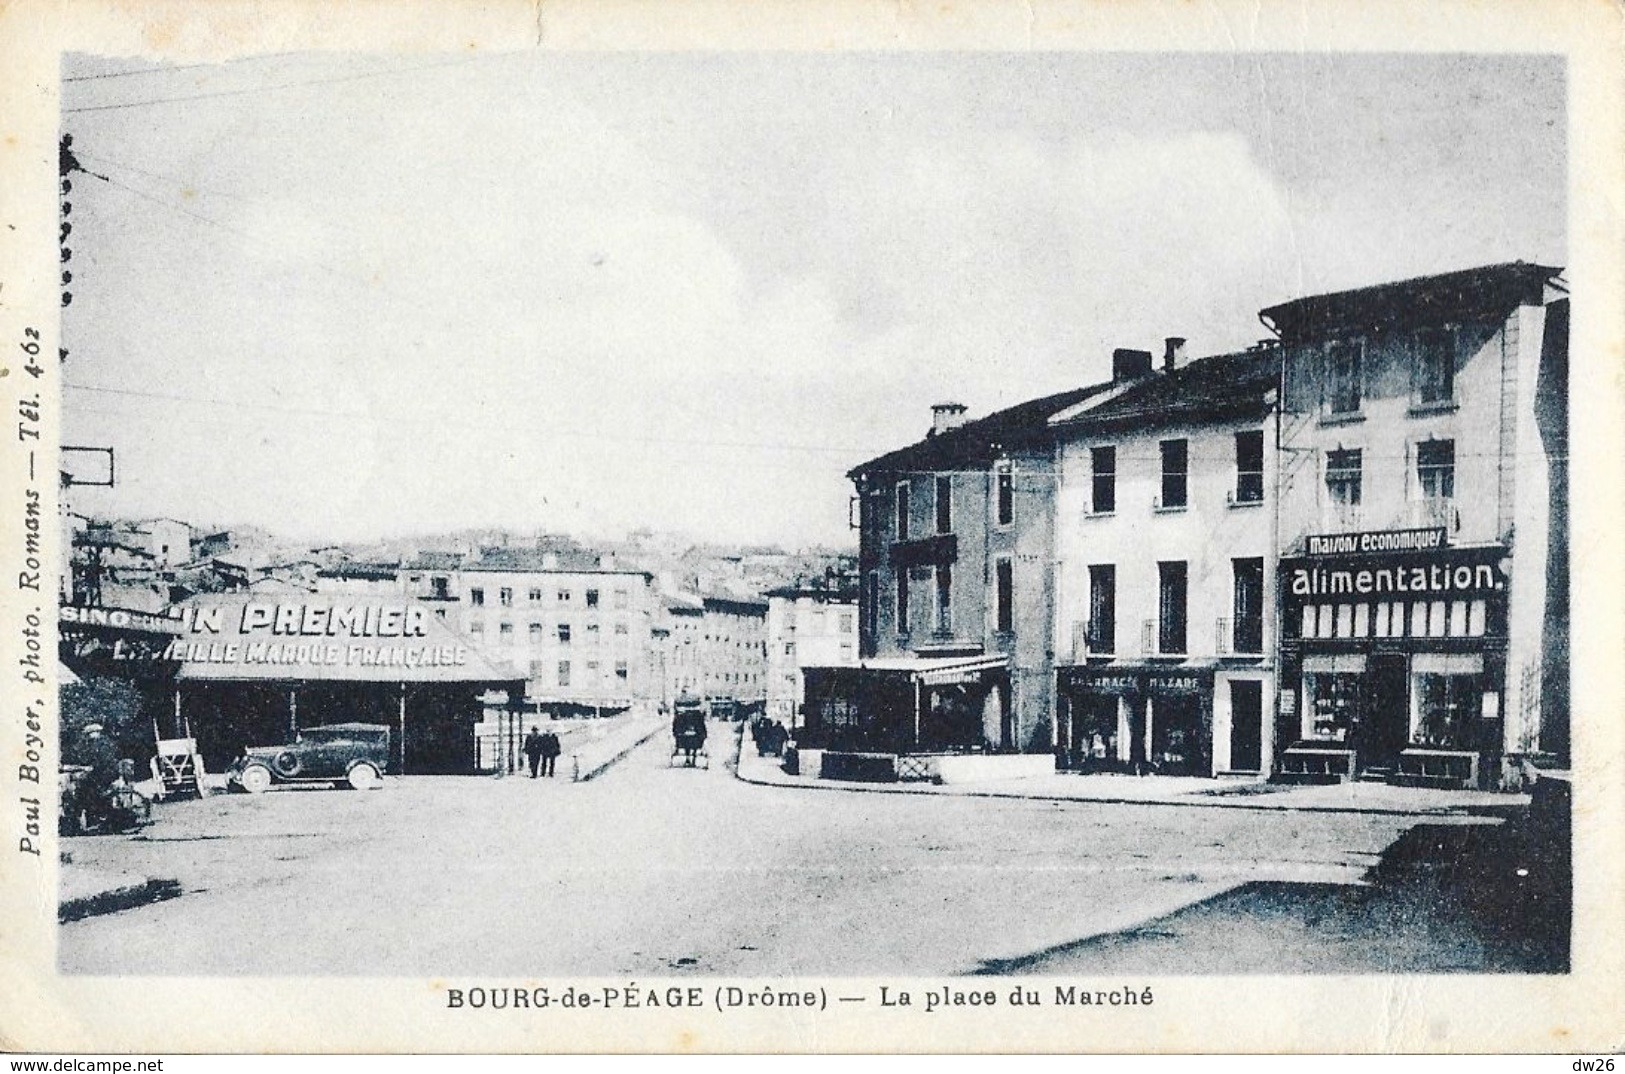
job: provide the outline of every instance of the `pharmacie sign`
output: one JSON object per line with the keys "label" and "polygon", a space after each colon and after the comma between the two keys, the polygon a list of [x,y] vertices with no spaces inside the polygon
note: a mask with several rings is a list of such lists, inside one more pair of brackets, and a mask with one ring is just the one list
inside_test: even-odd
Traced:
{"label": "pharmacie sign", "polygon": [[1307,536],[1305,540],[1305,554],[1314,557],[1434,551],[1446,548],[1448,531],[1442,527]]}
{"label": "pharmacie sign", "polygon": [[1071,667],[1061,669],[1061,686],[1114,694],[1194,694],[1204,692],[1211,684],[1211,671],[1206,669],[1152,667],[1144,668],[1102,667]]}
{"label": "pharmacie sign", "polygon": [[1282,561],[1282,588],[1289,601],[1299,603],[1306,601],[1467,597],[1485,596],[1503,590],[1506,584],[1499,563],[1506,553],[1499,548],[1445,550],[1431,555],[1411,555],[1390,557],[1306,558]]}

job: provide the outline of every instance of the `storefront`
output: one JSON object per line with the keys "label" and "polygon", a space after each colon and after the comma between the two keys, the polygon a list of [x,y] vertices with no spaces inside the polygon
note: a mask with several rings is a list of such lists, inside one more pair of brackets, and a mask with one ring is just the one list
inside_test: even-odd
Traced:
{"label": "storefront", "polygon": [[1210,667],[1157,664],[1071,665],[1058,669],[1057,746],[1062,767],[1084,773],[1113,772],[1205,776],[1213,773],[1213,695],[1216,671]]}
{"label": "storefront", "polygon": [[[1502,743],[1502,702],[1506,672],[1506,550],[1500,546],[1448,548],[1440,531],[1400,531],[1396,534],[1354,534],[1306,540],[1308,555],[1281,561],[1281,590],[1283,606],[1282,690],[1278,715],[1277,739],[1284,744],[1280,768],[1287,777],[1351,778],[1355,776],[1454,786],[1481,785],[1498,764]],[[1370,551],[1401,543],[1424,547],[1402,552]]]}
{"label": "storefront", "polygon": [[183,630],[169,645],[168,657],[179,665],[168,734],[193,736],[211,771],[221,770],[247,747],[291,741],[301,728],[343,722],[379,723],[391,727],[391,773],[469,773],[479,768],[474,728],[484,714],[487,690],[497,690],[518,702],[524,686],[512,670],[499,666],[416,602],[299,593],[261,596],[233,595],[200,598],[181,607]]}
{"label": "storefront", "polygon": [[804,667],[805,691],[801,726],[796,737],[799,745],[816,749],[868,751],[895,754],[985,750],[998,741],[1009,710],[1010,679],[1007,657],[904,657],[871,659],[858,666]]}

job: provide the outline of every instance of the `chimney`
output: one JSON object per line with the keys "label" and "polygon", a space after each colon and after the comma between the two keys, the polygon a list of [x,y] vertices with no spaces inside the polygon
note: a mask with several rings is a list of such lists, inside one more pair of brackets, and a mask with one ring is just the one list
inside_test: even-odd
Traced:
{"label": "chimney", "polygon": [[1134,379],[1151,373],[1153,356],[1149,351],[1119,348],[1113,351],[1113,371],[1112,375],[1114,382]]}
{"label": "chimney", "polygon": [[1184,363],[1186,339],[1182,337],[1166,337],[1163,363],[1165,371],[1171,371]]}
{"label": "chimney", "polygon": [[931,407],[932,417],[931,435],[937,435],[965,425],[967,408],[964,404],[950,402],[936,404]]}

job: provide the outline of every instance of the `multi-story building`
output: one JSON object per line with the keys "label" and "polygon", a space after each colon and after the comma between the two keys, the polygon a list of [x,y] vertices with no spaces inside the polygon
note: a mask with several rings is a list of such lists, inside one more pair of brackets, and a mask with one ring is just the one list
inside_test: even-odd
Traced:
{"label": "multi-story building", "polygon": [[1567,752],[1567,303],[1557,269],[1519,262],[1301,299],[1267,309],[1260,316],[1280,337],[1284,359],[1280,463],[1281,702],[1277,707],[1283,767],[1288,773],[1386,776],[1398,780],[1512,786],[1534,754]]}
{"label": "multi-story building", "polygon": [[803,696],[802,668],[809,666],[850,666],[856,664],[858,641],[856,590],[838,578],[827,576],[773,589],[764,594],[768,603],[766,619],[766,715],[789,728],[796,727]]}
{"label": "multi-story building", "polygon": [[706,686],[701,662],[705,620],[703,601],[697,596],[685,593],[666,594],[663,601],[665,639],[661,663],[665,685],[661,701],[669,703],[681,698],[704,698]]}
{"label": "multi-story building", "polygon": [[1132,771],[1204,776],[1227,772],[1267,773],[1272,752],[1267,714],[1274,708],[1274,405],[1279,367],[1273,347],[1182,364],[1183,340],[1169,339],[1161,368],[1153,370],[1150,352],[1122,350],[1114,354],[1114,388],[1053,416],[1057,458],[1055,589],[1057,686],[1056,749],[1063,765],[1082,771]]}
{"label": "multi-story building", "polygon": [[519,668],[527,680],[526,701],[542,713],[569,714],[620,710],[659,697],[658,664],[650,641],[655,618],[655,598],[648,573],[604,566],[596,554],[543,552],[527,549],[490,549],[466,561],[457,572],[445,572],[447,597],[437,597],[434,588],[439,571],[410,571],[431,588],[424,599],[457,608],[445,618],[455,617],[458,629],[494,659]]}
{"label": "multi-story building", "polygon": [[722,595],[704,595],[702,599],[702,615],[697,653],[699,674],[699,692],[716,710],[719,703],[731,702],[736,713],[759,712],[766,701],[766,624],[767,604],[758,600]]}
{"label": "multi-story building", "polygon": [[926,439],[853,468],[859,531],[860,602],[858,667],[806,670],[806,727],[800,739],[815,746],[832,745],[906,753],[964,749],[1051,753],[1053,668],[1051,580],[1055,478],[1047,419],[1113,387],[1108,383],[1051,395],[968,422],[961,404],[939,404]]}

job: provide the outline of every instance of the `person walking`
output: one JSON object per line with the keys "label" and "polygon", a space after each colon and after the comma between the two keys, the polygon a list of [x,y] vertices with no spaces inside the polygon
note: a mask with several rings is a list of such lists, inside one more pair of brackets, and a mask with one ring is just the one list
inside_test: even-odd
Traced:
{"label": "person walking", "polygon": [[541,736],[541,753],[543,774],[550,779],[554,776],[556,760],[562,751],[558,736],[550,729]]}
{"label": "person walking", "polygon": [[545,737],[539,731],[533,724],[523,742],[523,751],[528,761],[531,779],[537,778],[540,763],[545,752]]}

